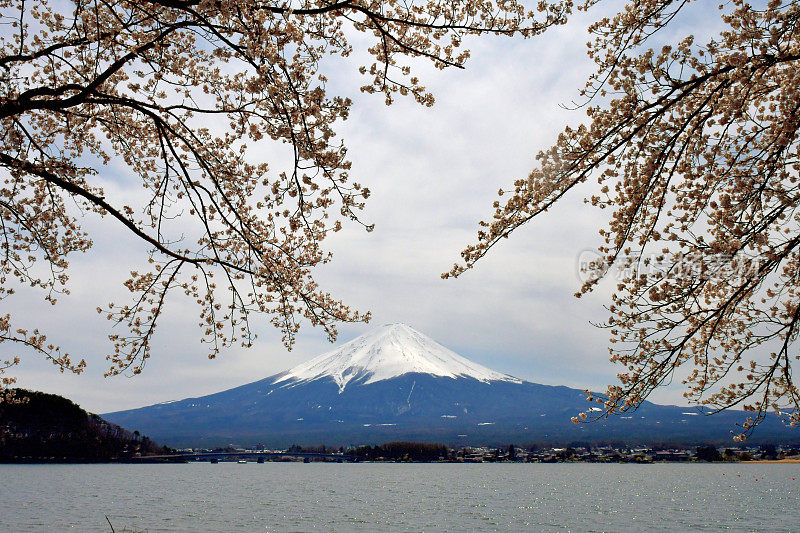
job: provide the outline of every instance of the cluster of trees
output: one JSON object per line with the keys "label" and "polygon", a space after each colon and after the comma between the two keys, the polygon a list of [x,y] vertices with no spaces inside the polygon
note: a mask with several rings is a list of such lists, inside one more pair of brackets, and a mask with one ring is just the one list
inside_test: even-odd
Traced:
{"label": "cluster of trees", "polygon": [[783,456],[790,457],[797,457],[800,453],[800,449],[794,448],[784,451],[782,456],[778,451],[774,444],[766,444],[761,446],[759,451],[754,455],[746,451],[738,451],[726,448],[721,453],[718,448],[711,445],[699,446],[696,449],[696,460],[713,462],[722,461],[747,461],[755,459],[770,460],[775,460]]}
{"label": "cluster of trees", "polygon": [[[122,331],[111,335],[110,373],[139,372],[150,354],[151,338],[171,292],[184,293],[197,302],[200,331],[212,357],[231,343],[252,344],[251,318],[268,316],[290,347],[302,320],[323,328],[333,340],[338,322],[369,319],[326,293],[313,279],[314,268],[330,259],[321,242],[348,221],[357,221],[370,189],[351,178],[345,147],[336,138],[335,125],[349,116],[350,99],[326,93],[325,58],[351,54],[350,36],[365,35],[372,60],[353,71],[364,77],[363,92],[381,94],[387,104],[404,95],[430,106],[434,98],[412,72],[412,57],[440,68],[463,67],[470,53],[461,47],[465,37],[478,35],[533,36],[565,22],[575,10],[597,11],[610,3],[599,0],[544,0],[532,11],[516,0],[434,0],[424,3],[352,0],[99,0],[0,2],[0,172],[0,300],[11,297],[17,285],[38,287],[50,303],[67,290],[69,256],[89,250],[92,238],[79,225],[82,216],[106,217],[149,245],[148,268],[134,270],[126,283],[132,301],[97,308]],[[565,128],[555,144],[539,153],[537,168],[501,192],[490,218],[446,277],[462,275],[512,232],[549,210],[581,182],[598,182],[587,202],[611,213],[582,295],[614,272],[616,289],[609,307],[610,357],[621,368],[620,381],[599,398],[603,416],[636,408],[652,391],[680,372],[689,401],[721,409],[739,406],[754,413],[738,436],[743,439],[770,409],[783,413],[788,424],[800,424],[800,393],[793,380],[800,326],[800,101],[800,4],[797,0],[733,1],[719,5],[722,32],[705,42],[664,30],[693,7],[691,0],[638,0],[626,2],[614,16],[598,11],[588,54],[598,67],[581,92],[588,120],[578,128]],[[80,372],[86,363],[73,361],[35,328],[16,325],[8,313],[0,317],[0,339],[39,352],[61,368]],[[147,192],[141,203],[106,196],[97,179],[111,159],[126,166]],[[290,148],[291,163],[283,170],[246,158],[247,148],[264,139]],[[17,356],[2,357],[0,371],[19,363]],[[587,410],[576,421],[599,415]]]}
{"label": "cluster of trees", "polygon": [[433,444],[414,442],[391,442],[386,444],[371,446],[363,446],[348,450],[348,454],[356,456],[365,460],[376,460],[380,458],[387,460],[430,461],[450,458],[450,451],[448,447],[442,444]]}
{"label": "cluster of trees", "polygon": [[170,449],[158,445],[137,431],[131,432],[107,422],[97,415],[88,413],[66,398],[56,395],[19,389],[15,389],[15,402],[0,402],[0,461],[41,460],[79,460],[98,461],[123,459],[137,456],[169,453]]}

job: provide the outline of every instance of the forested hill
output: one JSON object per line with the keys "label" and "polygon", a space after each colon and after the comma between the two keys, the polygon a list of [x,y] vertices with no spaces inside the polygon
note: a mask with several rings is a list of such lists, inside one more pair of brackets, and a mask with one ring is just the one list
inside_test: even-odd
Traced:
{"label": "forested hill", "polygon": [[109,423],[99,416],[87,412],[66,398],[57,395],[19,389],[15,389],[11,401],[0,401],[0,462],[35,461],[107,461],[128,459],[134,457],[168,452],[167,448],[159,446],[148,438]]}

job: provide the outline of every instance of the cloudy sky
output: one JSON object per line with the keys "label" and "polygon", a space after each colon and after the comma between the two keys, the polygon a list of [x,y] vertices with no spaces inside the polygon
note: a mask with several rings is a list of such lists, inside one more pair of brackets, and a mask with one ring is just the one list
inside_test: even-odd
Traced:
{"label": "cloudy sky", "polygon": [[[338,129],[349,150],[354,176],[373,191],[363,218],[376,226],[371,234],[353,224],[326,241],[335,259],[317,273],[320,285],[355,308],[373,312],[372,323],[342,326],[339,344],[382,323],[403,321],[464,356],[496,370],[541,383],[600,389],[614,381],[616,370],[607,360],[606,333],[589,324],[605,318],[606,288],[580,301],[572,296],[579,286],[576,264],[580,252],[597,247],[604,214],[583,204],[584,189],[567,197],[558,208],[524,228],[494,250],[478,267],[457,280],[440,280],[440,273],[450,268],[464,246],[474,239],[478,221],[488,216],[497,190],[531,171],[537,151],[550,145],[564,125],[581,123],[584,113],[567,109],[593,67],[585,55],[587,17],[575,17],[571,24],[531,40],[485,37],[471,43],[472,57],[465,70],[438,71],[426,66],[416,69],[438,100],[432,109],[404,100],[386,108],[381,97],[359,95],[358,57],[331,65],[331,90],[355,99],[350,118]],[[160,325],[151,359],[140,376],[104,378],[110,326],[94,309],[126,294],[121,285],[130,271],[143,263],[145,249],[109,220],[85,219],[84,226],[92,231],[96,246],[87,255],[72,259],[71,294],[53,307],[41,302],[41,295],[24,291],[5,302],[20,324],[36,324],[77,359],[85,358],[89,369],[80,376],[62,374],[32,353],[20,353],[23,363],[13,371],[22,387],[63,394],[90,411],[99,413],[216,392],[274,374],[332,348],[321,331],[304,327],[291,353],[282,346],[279,332],[266,323],[255,325],[261,337],[252,349],[232,348],[211,362],[197,340],[196,309],[176,298]],[[141,185],[126,177],[124,168],[111,165],[102,175],[104,187],[119,194],[136,194]],[[681,403],[680,390],[668,387],[650,399],[666,403]],[[697,33],[701,19],[688,17],[674,32]],[[11,347],[0,344],[0,356],[11,354]]]}

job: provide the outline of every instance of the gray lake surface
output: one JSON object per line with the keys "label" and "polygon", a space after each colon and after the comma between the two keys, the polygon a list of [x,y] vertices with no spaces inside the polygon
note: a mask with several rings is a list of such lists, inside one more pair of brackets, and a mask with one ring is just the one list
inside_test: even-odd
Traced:
{"label": "gray lake surface", "polygon": [[195,463],[170,465],[0,465],[0,532],[48,531],[111,532],[106,515],[117,532],[396,531],[800,531],[800,464],[461,464]]}

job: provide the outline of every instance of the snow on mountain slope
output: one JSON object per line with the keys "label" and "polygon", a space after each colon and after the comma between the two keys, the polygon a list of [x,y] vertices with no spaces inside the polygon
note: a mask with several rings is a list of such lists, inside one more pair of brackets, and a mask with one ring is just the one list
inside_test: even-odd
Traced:
{"label": "snow on mountain slope", "polygon": [[365,384],[386,380],[408,373],[423,373],[451,378],[468,377],[484,382],[501,381],[521,383],[519,379],[492,370],[469,360],[446,348],[423,334],[404,324],[396,323],[382,326],[350,341],[334,351],[328,352],[295,367],[280,375],[274,383],[288,382],[289,386],[330,376],[337,384],[341,393],[350,381],[365,379]]}

